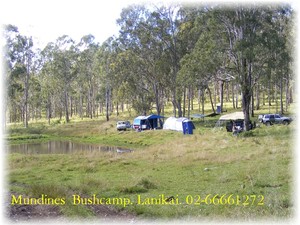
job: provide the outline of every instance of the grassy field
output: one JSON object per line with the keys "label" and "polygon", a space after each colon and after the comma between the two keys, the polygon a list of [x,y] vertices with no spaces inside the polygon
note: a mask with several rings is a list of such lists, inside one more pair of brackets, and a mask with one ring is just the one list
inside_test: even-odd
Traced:
{"label": "grassy field", "polygon": [[[30,128],[25,129],[20,125],[10,125],[8,129],[7,144],[14,144],[55,140],[70,140],[77,142],[127,147],[133,149],[133,153],[119,154],[113,152],[101,153],[79,153],[64,155],[47,154],[36,155],[8,154],[8,187],[11,192],[38,198],[44,193],[53,198],[59,197],[66,198],[66,203],[58,207],[66,217],[93,218],[96,214],[88,205],[72,205],[72,195],[77,194],[88,198],[94,194],[109,199],[115,198],[130,199],[132,204],[126,205],[114,205],[118,210],[132,213],[139,218],[152,219],[190,219],[203,221],[203,219],[248,221],[265,219],[269,220],[285,219],[293,217],[294,204],[293,199],[294,175],[294,145],[295,123],[288,125],[260,126],[254,130],[240,135],[236,137],[222,129],[213,128],[218,117],[193,122],[197,125],[193,135],[184,135],[178,132],[162,130],[153,130],[141,132],[130,131],[122,132],[116,132],[115,124],[118,118],[112,117],[111,121],[107,122],[102,118],[91,120],[73,120],[68,124],[57,123],[48,125],[43,121],[31,123]],[[150,198],[158,198],[164,194],[164,199],[173,196],[172,204],[142,204],[137,201],[138,196],[143,200]]]}

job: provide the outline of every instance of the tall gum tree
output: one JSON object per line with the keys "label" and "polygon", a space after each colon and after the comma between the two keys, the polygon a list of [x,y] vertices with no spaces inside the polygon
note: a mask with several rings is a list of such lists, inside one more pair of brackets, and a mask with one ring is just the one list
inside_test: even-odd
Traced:
{"label": "tall gum tree", "polygon": [[267,34],[278,35],[278,31],[273,32],[271,24],[273,23],[278,11],[267,7],[259,7],[255,5],[250,5],[244,6],[238,5],[232,8],[214,9],[215,16],[224,27],[224,32],[226,32],[229,45],[228,54],[232,63],[232,69],[235,73],[236,79],[240,86],[242,94],[242,107],[245,118],[245,130],[249,130],[250,114],[250,108],[253,92],[253,88],[263,73],[262,69],[273,55],[274,50],[268,48],[266,42],[264,42],[263,35],[268,36],[267,43],[275,39]]}
{"label": "tall gum tree", "polygon": [[[8,83],[12,85],[10,90],[12,95],[10,95],[12,102],[16,95],[14,95],[18,92],[23,94],[20,103],[24,125],[27,129],[29,118],[29,112],[28,108],[29,100],[30,76],[32,72],[34,63],[33,62],[34,55],[33,46],[33,41],[31,37],[24,36],[19,33],[17,27],[12,25],[5,26],[6,50],[6,59],[8,63],[7,71],[9,75],[8,78]],[[13,88],[14,85],[20,86],[17,88]]]}
{"label": "tall gum tree", "polygon": [[130,52],[135,60],[136,77],[138,82],[143,83],[143,87],[139,88],[144,90],[145,96],[141,95],[141,99],[146,99],[155,101],[157,113],[160,114],[162,109],[162,101],[165,92],[170,92],[174,110],[174,115],[178,111],[178,116],[182,116],[182,108],[181,104],[182,94],[182,87],[178,83],[177,77],[180,65],[179,62],[182,55],[182,40],[178,37],[179,27],[182,16],[179,12],[179,6],[159,6],[153,5],[149,7],[139,6],[132,6],[122,10],[121,18],[117,21],[121,28],[119,39],[124,47]]}
{"label": "tall gum tree", "polygon": [[64,106],[65,117],[67,124],[70,120],[69,109],[69,95],[71,88],[71,84],[76,78],[78,74],[76,70],[76,52],[74,46],[74,42],[69,36],[66,35],[59,37],[56,41],[53,54],[53,68],[52,66],[54,76],[60,81],[61,87],[61,99]]}

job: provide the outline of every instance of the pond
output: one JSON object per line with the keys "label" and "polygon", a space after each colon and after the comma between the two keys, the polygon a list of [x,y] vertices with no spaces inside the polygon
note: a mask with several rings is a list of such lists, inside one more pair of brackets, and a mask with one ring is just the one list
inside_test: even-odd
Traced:
{"label": "pond", "polygon": [[7,147],[7,151],[10,153],[33,154],[64,154],[87,153],[93,153],[97,152],[102,153],[106,152],[125,153],[133,152],[133,150],[129,149],[122,148],[114,146],[106,146],[96,145],[89,144],[75,143],[71,141],[48,141],[50,142],[39,143],[21,144],[15,145],[11,145]]}

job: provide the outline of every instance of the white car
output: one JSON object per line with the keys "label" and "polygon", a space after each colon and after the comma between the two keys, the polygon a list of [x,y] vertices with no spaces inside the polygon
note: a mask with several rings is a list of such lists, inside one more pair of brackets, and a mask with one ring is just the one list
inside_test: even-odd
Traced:
{"label": "white car", "polygon": [[287,125],[291,123],[293,118],[289,117],[282,116],[278,114],[266,114],[264,115],[263,115],[260,121],[264,124],[269,125],[278,124],[282,124]]}
{"label": "white car", "polygon": [[127,128],[131,128],[130,122],[128,121],[118,121],[117,124],[117,129],[118,131],[123,130],[125,131]]}

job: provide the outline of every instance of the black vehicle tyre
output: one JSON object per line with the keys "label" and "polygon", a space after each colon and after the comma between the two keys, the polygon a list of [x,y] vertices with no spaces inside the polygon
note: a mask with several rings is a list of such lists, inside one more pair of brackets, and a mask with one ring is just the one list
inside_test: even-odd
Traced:
{"label": "black vehicle tyre", "polygon": [[270,120],[269,122],[268,120],[266,123],[266,126],[270,126],[271,124]]}
{"label": "black vehicle tyre", "polygon": [[290,123],[286,120],[284,120],[283,123],[283,125],[288,125]]}

